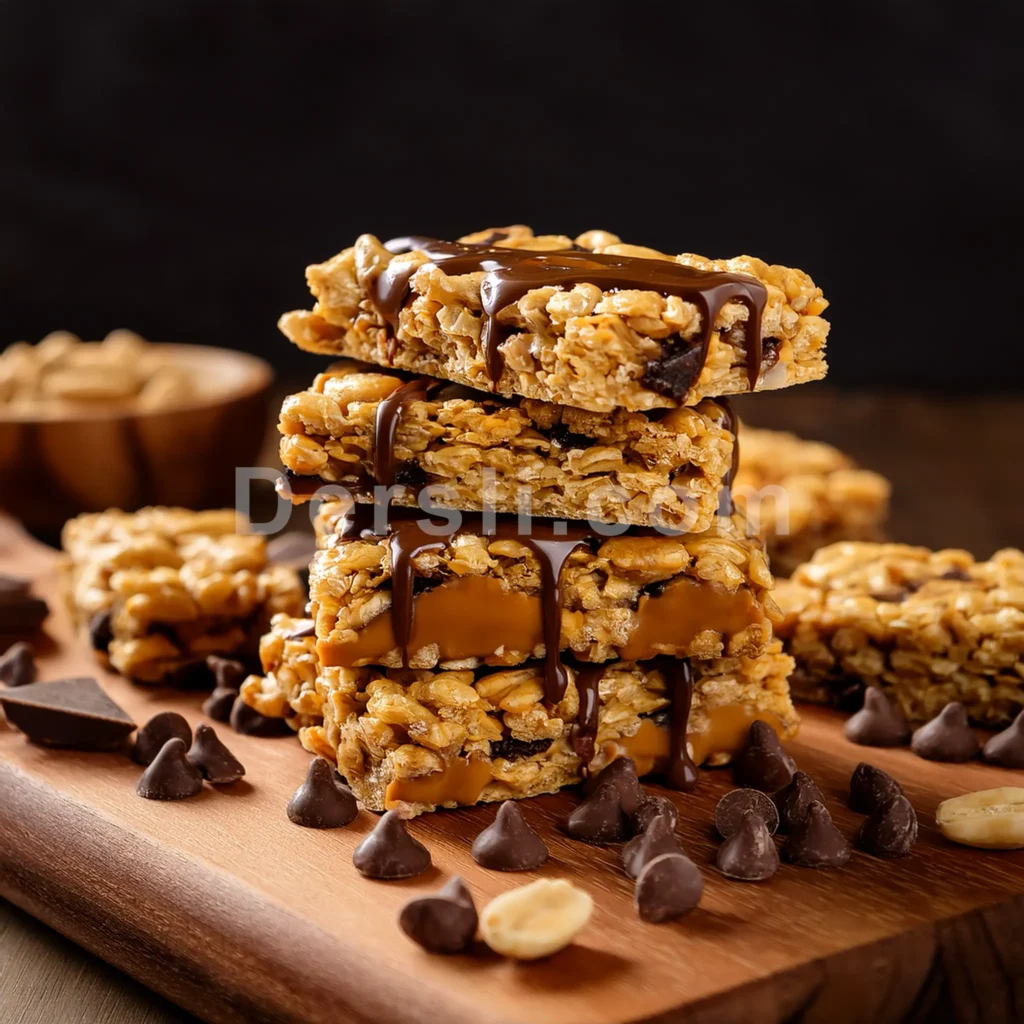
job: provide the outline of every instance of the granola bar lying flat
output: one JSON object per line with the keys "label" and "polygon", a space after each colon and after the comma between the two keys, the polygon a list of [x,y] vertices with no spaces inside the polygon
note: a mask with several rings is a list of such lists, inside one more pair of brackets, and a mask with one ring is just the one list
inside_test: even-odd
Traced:
{"label": "granola bar lying flat", "polygon": [[259,654],[263,675],[250,675],[242,684],[240,692],[245,702],[265,717],[286,719],[293,729],[321,723],[323,698],[316,684],[319,668],[316,652],[316,640],[311,619],[300,619],[284,613],[273,616],[270,630],[260,638]]}
{"label": "granola bar lying flat", "polygon": [[771,566],[775,574],[785,577],[810,558],[817,549],[842,540],[884,541],[883,525],[887,517],[891,487],[888,481],[877,473],[857,468],[853,461],[832,446],[802,439],[790,433],[744,427],[740,430],[739,463],[732,491],[737,506],[746,512],[749,520],[766,538]]}
{"label": "granola bar lying flat", "polygon": [[663,658],[648,662],[618,661],[596,666],[573,666],[563,699],[553,706],[545,702],[544,668],[536,663],[500,670],[404,671],[371,667],[324,669],[317,685],[323,696],[324,725],[304,728],[299,736],[309,751],[334,759],[358,798],[371,810],[399,809],[405,816],[448,807],[546,794],[580,781],[585,763],[596,772],[616,756],[629,755],[636,761],[638,774],[672,774],[674,765],[724,764],[743,746],[753,720],[769,721],[784,738],[795,733],[798,719],[791,703],[786,680],[793,662],[774,641],[763,656],[691,661]]}
{"label": "granola bar lying flat", "polygon": [[936,551],[896,544],[839,543],[820,550],[787,581],[780,581],[775,593],[786,617],[776,629],[799,666],[792,680],[795,697],[857,707],[859,690],[865,684],[882,686],[910,720],[929,720],[950,701],[962,701],[975,723],[1003,724],[1024,707],[1024,553],[1011,549],[1000,551],[987,562],[976,562],[965,550]]}
{"label": "granola bar lying flat", "polygon": [[519,225],[467,236],[455,243],[422,238],[396,239],[386,245],[368,233],[328,262],[307,267],[307,279],[316,302],[313,310],[285,313],[279,324],[286,336],[304,350],[352,357],[450,380],[467,386],[600,412],[621,408],[635,411],[697,404],[702,398],[779,388],[825,376],[826,299],[805,273],[747,256],[717,261],[689,254],[672,257],[648,248],[624,244],[613,234],[593,230],[577,237],[536,235]]}
{"label": "granola bar lying flat", "polygon": [[405,484],[394,502],[415,507],[419,488],[429,486],[436,505],[472,511],[485,504],[500,512],[649,525],[699,532],[708,528],[718,509],[721,490],[731,473],[734,443],[729,407],[705,399],[695,408],[679,408],[660,415],[628,412],[596,413],[528,399],[509,399],[428,378],[405,380],[402,375],[346,361],[318,375],[310,389],[284,399],[280,420],[282,462],[292,474],[358,489],[374,484]]}
{"label": "granola bar lying flat", "polygon": [[154,507],[130,513],[115,510],[79,516],[66,524],[62,535],[66,589],[72,617],[90,636],[94,648],[121,674],[141,682],[173,681],[191,684],[202,672],[203,659],[208,655],[254,656],[259,638],[275,613],[301,614],[304,602],[303,588],[294,569],[268,564],[265,536],[241,533],[234,510],[194,512],[185,509]]}

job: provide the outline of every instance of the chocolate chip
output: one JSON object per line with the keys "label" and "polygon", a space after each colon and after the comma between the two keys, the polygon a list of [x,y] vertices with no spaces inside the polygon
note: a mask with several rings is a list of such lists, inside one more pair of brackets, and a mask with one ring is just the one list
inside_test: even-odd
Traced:
{"label": "chocolate chip", "polygon": [[734,767],[734,776],[737,784],[769,793],[776,791],[789,783],[795,770],[795,763],[783,747],[774,729],[764,721],[755,721],[750,728],[748,744],[736,760]]}
{"label": "chocolate chip", "polygon": [[622,865],[628,877],[636,879],[649,862],[659,856],[670,853],[684,853],[675,835],[673,820],[667,816],[655,817],[644,832],[627,842],[622,851]]}
{"label": "chocolate chip", "polygon": [[698,343],[690,344],[679,338],[668,352],[659,358],[648,363],[642,379],[643,386],[660,394],[680,400],[684,399],[703,369],[703,359],[702,346]]}
{"label": "chocolate chip", "polygon": [[775,833],[779,825],[779,813],[773,800],[760,790],[747,788],[734,790],[724,795],[718,802],[715,809],[715,825],[722,838],[729,838],[742,824],[746,813],[753,813],[763,821],[770,835]]}
{"label": "chocolate chip", "polygon": [[154,716],[138,731],[130,753],[132,760],[141,765],[150,765],[167,741],[173,738],[181,738],[187,749],[192,743],[192,731],[186,719],[177,712],[165,711]]}
{"label": "chocolate chip", "polygon": [[0,572],[0,604],[12,602],[28,596],[31,584],[29,580]]}
{"label": "chocolate chip", "polygon": [[0,683],[12,687],[19,687],[32,683],[35,673],[34,649],[28,642],[20,641],[13,644],[0,658]]}
{"label": "chocolate chip", "polygon": [[202,705],[202,712],[208,717],[216,721],[229,723],[233,706],[238,696],[238,692],[232,688],[216,687]]}
{"label": "chocolate chip", "polygon": [[0,602],[0,634],[24,635],[32,632],[41,625],[49,613],[48,605],[43,599],[29,596],[11,598]]}
{"label": "chocolate chip", "polygon": [[182,690],[208,690],[213,685],[214,679],[213,674],[207,663],[207,658],[199,658],[186,661],[176,666],[164,676],[163,682],[167,685]]}
{"label": "chocolate chip", "polygon": [[226,785],[236,782],[245,775],[244,767],[219,738],[213,728],[201,722],[196,728],[194,740],[187,754],[188,761],[199,770],[205,779],[214,785]]}
{"label": "chocolate chip", "polygon": [[349,788],[341,782],[332,764],[323,757],[314,757],[310,762],[305,781],[297,789],[288,804],[286,811],[288,817],[294,824],[310,828],[334,828],[346,826],[358,816],[356,799]]}
{"label": "chocolate chip", "polygon": [[951,702],[935,718],[915,731],[911,740],[911,750],[921,758],[935,761],[957,763],[965,762],[977,756],[980,748],[976,735],[970,727],[964,705],[959,702]]}
{"label": "chocolate chip", "polygon": [[124,710],[108,697],[94,678],[78,677],[52,682],[34,683],[12,689],[0,690],[0,703],[6,714],[8,722],[24,732],[30,740],[43,745],[88,750],[113,750],[118,748],[137,726]]}
{"label": "chocolate chip", "polygon": [[793,827],[783,847],[783,855],[787,861],[795,865],[814,868],[841,867],[849,861],[851,854],[850,844],[833,823],[828,811],[822,803],[815,801],[810,804],[804,819]]}
{"label": "chocolate chip", "polygon": [[772,799],[779,815],[779,829],[785,832],[790,831],[806,817],[807,810],[811,803],[816,802],[824,803],[824,798],[819,788],[810,776],[798,770],[789,784],[773,795]]}
{"label": "chocolate chip", "polygon": [[661,580],[652,582],[644,585],[640,590],[640,594],[653,598],[660,597],[664,592],[668,584],[669,580]]}
{"label": "chocolate chip", "polygon": [[230,715],[230,723],[232,728],[240,734],[257,737],[266,738],[284,735],[291,731],[283,718],[275,718],[263,715],[247,704],[239,694],[234,701]]}
{"label": "chocolate chip", "polygon": [[478,916],[470,892],[460,878],[454,877],[434,895],[413,899],[403,907],[399,916],[399,926],[412,940],[429,952],[440,954],[453,954],[466,951],[471,947],[478,926]]}
{"label": "chocolate chip", "polygon": [[910,732],[903,714],[888,699],[879,687],[870,686],[865,690],[863,707],[846,722],[844,732],[847,739],[856,744],[879,747],[892,747],[905,745],[910,737]]}
{"label": "chocolate chip", "polygon": [[852,713],[858,711],[863,705],[865,692],[867,687],[863,680],[857,678],[843,675],[829,679],[826,684],[826,698],[829,706],[845,713]]}
{"label": "chocolate chip", "polygon": [[862,814],[871,814],[876,808],[894,797],[902,794],[902,790],[898,782],[891,775],[876,767],[861,761],[851,775],[849,805],[852,810]]}
{"label": "chocolate chip", "polygon": [[291,530],[268,540],[266,549],[267,559],[271,564],[287,566],[300,571],[308,567],[316,551],[316,540],[313,534],[305,531]]}
{"label": "chocolate chip", "polygon": [[698,906],[703,892],[703,879],[697,866],[687,857],[678,853],[669,853],[655,858],[647,863],[636,881],[634,893],[634,904],[641,919],[649,923],[661,923],[686,916]]}
{"label": "chocolate chip", "polygon": [[939,578],[943,580],[954,581],[967,582],[972,580],[972,576],[964,570],[958,567],[954,567],[942,573]]}
{"label": "chocolate chip", "polygon": [[541,838],[526,821],[520,808],[514,800],[507,800],[500,806],[494,822],[481,831],[474,842],[471,851],[474,860],[485,868],[503,871],[523,871],[536,869],[548,859],[549,851]]}
{"label": "chocolate chip", "polygon": [[408,461],[397,464],[395,475],[395,484],[415,489],[419,489],[426,486],[428,478],[424,469],[417,462]]}
{"label": "chocolate chip", "polygon": [[545,739],[527,741],[510,738],[490,742],[490,755],[493,760],[503,759],[508,760],[524,759],[546,752],[550,747],[553,741]]}
{"label": "chocolate chip", "polygon": [[1024,711],[1022,711],[1009,727],[989,739],[983,748],[982,757],[988,763],[1010,769],[1024,769]]}
{"label": "chocolate chip", "polygon": [[573,432],[562,422],[550,429],[550,437],[554,446],[563,451],[588,448],[597,443],[597,438]]}
{"label": "chocolate chip", "polygon": [[674,803],[669,799],[663,796],[645,792],[644,797],[631,821],[631,830],[633,835],[642,834],[656,817],[668,817],[674,830],[678,821],[678,812]]}
{"label": "chocolate chip", "polygon": [[145,770],[136,787],[137,794],[145,799],[164,800],[180,800],[197,795],[202,789],[203,777],[200,771],[189,762],[186,756],[186,745],[182,739],[176,737],[168,740]]}
{"label": "chocolate chip", "polygon": [[282,635],[285,640],[291,641],[308,638],[315,636],[315,624],[312,618],[295,620],[292,628]]}
{"label": "chocolate chip", "polygon": [[566,824],[566,833],[572,837],[588,843],[601,844],[623,842],[629,835],[629,817],[624,810],[620,793],[615,783],[611,781],[597,787],[571,813]]}
{"label": "chocolate chip", "polygon": [[763,881],[773,876],[779,868],[779,854],[765,821],[754,810],[746,810],[736,825],[735,829],[720,847],[716,857],[716,864],[720,872],[730,879],[746,881]]}
{"label": "chocolate chip", "polygon": [[863,823],[858,834],[858,845],[867,852],[877,857],[889,859],[901,857],[909,853],[918,835],[918,822],[916,814],[908,799],[902,795],[897,795],[877,807]]}
{"label": "chocolate chip", "polygon": [[94,613],[91,617],[88,624],[88,634],[92,648],[97,651],[106,653],[113,638],[112,625],[112,614],[110,609],[103,609]]}
{"label": "chocolate chip", "polygon": [[395,810],[386,812],[372,831],[356,848],[352,857],[355,867],[366,877],[385,880],[401,879],[415,876],[427,870],[431,865],[431,857],[427,848],[408,833],[405,823]]}
{"label": "chocolate chip", "polygon": [[623,810],[629,816],[634,815],[641,804],[647,797],[637,778],[635,764],[631,758],[620,757],[613,760],[599,773],[590,777],[584,784],[584,794],[589,795],[601,786],[612,785],[619,794]]}
{"label": "chocolate chip", "polygon": [[216,688],[238,691],[248,674],[245,666],[241,661],[216,655],[208,655],[206,659],[206,666],[212,674]]}

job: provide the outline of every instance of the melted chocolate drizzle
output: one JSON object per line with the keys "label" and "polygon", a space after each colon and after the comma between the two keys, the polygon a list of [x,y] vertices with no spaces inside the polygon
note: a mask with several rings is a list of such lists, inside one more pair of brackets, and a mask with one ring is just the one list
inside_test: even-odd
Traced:
{"label": "melted chocolate drizzle", "polygon": [[430,390],[441,386],[441,382],[429,377],[420,377],[402,384],[379,402],[376,412],[373,453],[373,476],[377,484],[388,487],[395,484],[396,466],[394,447],[402,411],[407,402],[425,399]]}
{"label": "melted chocolate drizzle", "polygon": [[698,771],[688,751],[687,742],[687,733],[692,704],[693,690],[693,669],[689,658],[665,658],[658,659],[671,693],[671,715],[670,734],[671,740],[669,764],[665,774],[668,785],[672,788],[686,792],[693,790],[698,782]]}
{"label": "melted chocolate drizzle", "polygon": [[598,729],[599,695],[599,683],[607,666],[602,663],[575,665],[575,680],[579,697],[579,708],[576,722],[572,731],[572,742],[575,753],[580,757],[585,771],[595,752],[595,741]]}

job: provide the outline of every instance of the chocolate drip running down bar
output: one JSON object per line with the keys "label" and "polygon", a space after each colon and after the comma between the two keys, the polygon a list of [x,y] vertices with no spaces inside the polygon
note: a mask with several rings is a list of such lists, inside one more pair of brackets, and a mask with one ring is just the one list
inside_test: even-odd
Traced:
{"label": "chocolate drip running down bar", "polygon": [[[481,346],[488,378],[496,385],[504,368],[500,348],[510,331],[496,323],[498,313],[534,289],[553,286],[568,288],[588,282],[610,291],[629,289],[654,291],[664,296],[676,296],[697,306],[701,314],[698,375],[706,363],[714,324],[723,306],[732,301],[743,303],[748,310],[746,348],[749,387],[753,391],[761,371],[762,357],[761,319],[767,302],[767,288],[752,276],[694,269],[673,261],[570,250],[549,251],[498,248],[412,236],[389,241],[385,246],[390,252],[421,251],[451,276],[485,272],[480,291],[485,320],[481,334]],[[381,273],[368,291],[372,305],[393,331],[388,353],[392,358],[400,312],[408,297],[411,279],[420,266],[405,264],[396,267],[393,260]]]}

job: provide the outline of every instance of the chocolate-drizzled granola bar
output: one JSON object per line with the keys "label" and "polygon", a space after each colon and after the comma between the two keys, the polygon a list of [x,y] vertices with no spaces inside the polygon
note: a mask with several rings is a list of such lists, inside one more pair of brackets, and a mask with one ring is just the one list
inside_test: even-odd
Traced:
{"label": "chocolate-drizzled granola bar", "polygon": [[715,261],[691,254],[672,257],[648,248],[625,244],[607,231],[590,231],[574,239],[559,235],[538,236],[520,225],[469,235],[455,243],[423,238],[398,239],[385,245],[368,233],[329,261],[307,267],[307,279],[316,302],[313,310],[286,313],[279,322],[284,334],[302,349],[362,359],[483,389],[599,412],[620,408],[636,411],[697,404],[702,398],[779,388],[825,376],[826,299],[805,273],[747,256]]}
{"label": "chocolate-drizzled granola bar", "polygon": [[526,399],[509,399],[428,378],[412,379],[349,361],[318,375],[311,387],[284,400],[280,420],[282,462],[292,474],[358,489],[374,484],[408,484],[392,498],[396,504],[416,507],[419,488],[428,486],[437,505],[475,511],[485,503],[499,512],[628,523],[699,532],[709,528],[732,470],[734,443],[732,414],[727,405],[704,400],[695,408],[681,408],[658,414],[625,412],[597,413]]}
{"label": "chocolate-drizzled granola bar", "polygon": [[972,720],[980,724],[1006,723],[1024,707],[1024,554],[1012,548],[998,552],[988,561],[976,562],[968,552],[957,550],[936,551],[896,544],[839,543],[820,550],[787,581],[780,581],[775,593],[785,617],[776,629],[798,664],[791,683],[795,697],[856,707],[864,684],[882,686],[910,720],[929,720],[950,701],[963,701]]}

